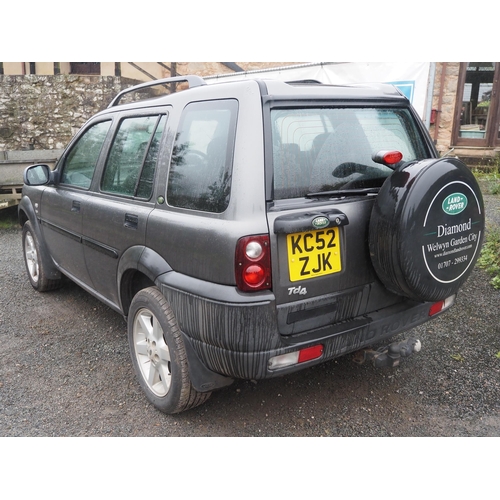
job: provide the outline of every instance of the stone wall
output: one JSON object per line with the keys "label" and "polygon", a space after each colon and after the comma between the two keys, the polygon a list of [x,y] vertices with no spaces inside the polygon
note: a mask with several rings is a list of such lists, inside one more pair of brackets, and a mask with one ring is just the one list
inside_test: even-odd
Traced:
{"label": "stone wall", "polygon": [[118,77],[112,77],[69,75],[42,76],[36,75],[14,76],[0,75],[0,151],[61,149],[66,145],[87,119],[107,106],[111,100],[123,87],[131,84]]}
{"label": "stone wall", "polygon": [[[62,149],[86,121],[97,112],[107,107],[112,98],[122,89],[141,82],[130,78],[110,76],[62,75],[0,75],[0,151],[49,150]],[[207,75],[232,71],[220,63],[195,63],[178,63],[177,71],[181,74],[194,74]],[[285,63],[255,63],[255,67],[248,63],[243,63],[246,69],[255,69],[265,67],[275,67]]]}

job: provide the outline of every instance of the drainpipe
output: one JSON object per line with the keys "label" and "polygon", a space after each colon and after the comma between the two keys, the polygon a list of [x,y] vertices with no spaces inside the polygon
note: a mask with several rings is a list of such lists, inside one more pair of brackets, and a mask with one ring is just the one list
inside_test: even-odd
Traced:
{"label": "drainpipe", "polygon": [[436,67],[436,63],[430,62],[430,69],[428,89],[427,96],[427,104],[425,116],[425,124],[427,129],[430,130],[430,123],[432,108],[432,102],[433,98],[434,86]]}
{"label": "drainpipe", "polygon": [[444,88],[447,63],[443,62],[442,64],[441,77],[439,95],[435,125],[434,134],[434,143],[436,144],[438,136],[440,119]]}

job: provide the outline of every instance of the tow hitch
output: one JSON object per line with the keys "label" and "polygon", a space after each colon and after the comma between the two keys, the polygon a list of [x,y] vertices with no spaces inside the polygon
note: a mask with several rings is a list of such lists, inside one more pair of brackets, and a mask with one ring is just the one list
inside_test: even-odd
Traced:
{"label": "tow hitch", "polygon": [[421,351],[421,343],[418,339],[410,338],[404,341],[391,343],[390,345],[375,350],[369,349],[364,349],[357,351],[354,355],[353,361],[358,364],[362,364],[366,361],[371,361],[375,367],[379,368],[388,366],[391,367],[399,366],[401,358],[409,357],[412,354]]}

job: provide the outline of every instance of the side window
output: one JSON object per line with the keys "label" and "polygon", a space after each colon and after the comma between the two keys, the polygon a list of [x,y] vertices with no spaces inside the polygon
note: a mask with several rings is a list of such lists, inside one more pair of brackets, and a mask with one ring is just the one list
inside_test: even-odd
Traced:
{"label": "side window", "polygon": [[92,125],[78,140],[69,153],[64,163],[61,179],[61,183],[89,189],[101,150],[111,124],[110,120]]}
{"label": "side window", "polygon": [[150,199],[153,188],[153,181],[160,142],[166,119],[166,115],[159,116],[146,116],[126,118],[121,123],[112,145],[106,163],[101,185],[101,191],[127,196]]}
{"label": "side window", "polygon": [[232,166],[238,104],[237,100],[221,100],[191,103],[184,110],[174,146],[170,169],[167,192],[168,203],[173,206],[210,212],[221,213],[227,208],[229,202],[231,173]]}

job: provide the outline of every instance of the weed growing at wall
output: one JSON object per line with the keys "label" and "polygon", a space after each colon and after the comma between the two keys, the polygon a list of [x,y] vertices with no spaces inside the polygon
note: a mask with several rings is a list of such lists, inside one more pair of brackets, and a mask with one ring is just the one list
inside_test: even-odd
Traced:
{"label": "weed growing at wall", "polygon": [[495,166],[491,166],[491,165],[487,168],[478,167],[471,169],[478,182],[483,193],[486,194],[493,194],[495,195],[500,194],[500,160],[496,160]]}
{"label": "weed growing at wall", "polygon": [[487,233],[485,242],[479,259],[477,264],[480,268],[485,270],[492,278],[490,282],[495,289],[500,289],[500,230],[496,229]]}

